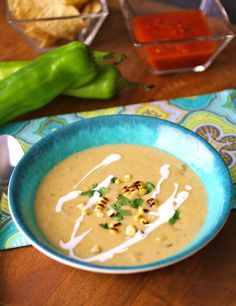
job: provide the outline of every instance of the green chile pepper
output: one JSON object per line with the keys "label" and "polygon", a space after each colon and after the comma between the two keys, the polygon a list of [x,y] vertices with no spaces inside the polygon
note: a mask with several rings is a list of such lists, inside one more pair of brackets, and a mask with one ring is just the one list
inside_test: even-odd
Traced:
{"label": "green chile pepper", "polygon": [[[65,95],[71,96],[79,98],[90,99],[108,99],[112,98],[116,94],[118,87],[129,86],[140,86],[148,89],[152,87],[151,85],[138,83],[130,82],[122,78],[119,71],[115,65],[120,63],[120,62],[125,59],[122,54],[118,60],[116,60],[115,64],[110,64],[103,61],[107,58],[112,58],[114,54],[100,51],[94,51],[93,53],[97,66],[98,72],[95,78],[91,81],[82,86],[78,88],[70,88],[66,90],[62,93]],[[5,78],[30,63],[29,61],[19,61],[15,62],[0,62],[0,80]]]}
{"label": "green chile pepper", "polygon": [[28,64],[0,82],[0,125],[7,122],[23,113],[39,108],[46,104],[64,91],[69,88],[77,88],[84,85],[93,79],[97,74],[97,68],[92,58],[86,45],[78,42],[73,42],[61,47],[53,50],[47,53],[42,55],[35,60]]}
{"label": "green chile pepper", "polygon": [[8,62],[0,62],[0,81],[8,77],[19,70],[24,67],[28,64],[32,62],[28,61],[10,61]]}
{"label": "green chile pepper", "polygon": [[96,77],[90,82],[79,88],[66,90],[63,94],[75,97],[83,98],[98,99],[110,99],[116,94],[117,90],[119,76],[119,72],[118,70],[114,65],[105,63],[100,63],[102,64],[97,65],[98,73]]}
{"label": "green chile pepper", "polygon": [[[40,57],[36,60],[32,62],[28,61],[0,62],[0,96],[3,91],[5,78],[6,85],[10,78],[9,94],[4,93],[0,99],[0,124],[4,123],[23,113],[40,107],[46,104],[53,98],[59,94],[63,94],[79,98],[100,99],[110,99],[116,94],[118,87],[129,86],[140,86],[149,90],[153,85],[130,82],[122,78],[120,72],[116,66],[127,57],[122,54],[111,63],[106,63],[105,60],[110,58],[114,59],[116,54],[100,51],[95,51],[91,52],[82,44],[77,42],[54,50]],[[80,51],[75,58],[67,56],[68,51],[74,48],[81,48],[84,52]],[[26,84],[27,91],[22,95],[17,94],[16,90],[24,90],[24,84]],[[21,84],[17,87],[16,84],[16,79]],[[12,102],[3,102],[10,98]],[[13,85],[16,86],[15,90],[11,91]],[[66,61],[63,57],[67,57],[68,65]],[[33,95],[37,97],[33,100]]]}
{"label": "green chile pepper", "polygon": [[[109,99],[113,97],[117,91],[118,79],[119,74],[118,70],[115,66],[111,64],[102,63],[97,65],[97,74],[95,78],[91,81],[83,86],[76,88],[68,89],[62,94],[79,98],[104,99]],[[23,61],[17,62],[0,62],[0,80],[5,78],[19,70],[31,62]]]}
{"label": "green chile pepper", "polygon": [[120,72],[114,64],[101,63],[97,65],[98,73],[96,77],[90,82],[78,88],[74,89],[70,89],[66,90],[63,94],[80,98],[89,99],[101,99],[105,100],[114,97],[118,90],[118,88],[127,87],[141,87],[147,90],[153,88],[153,84],[149,84],[141,83],[131,82],[123,78]]}
{"label": "green chile pepper", "polygon": [[[116,55],[114,53],[99,51],[91,51],[92,55],[97,65],[98,72],[96,77],[90,82],[81,87],[77,88],[72,87],[72,89],[67,90],[62,94],[66,95],[81,98],[107,99],[111,98],[115,95],[117,88],[117,80],[119,73],[117,68],[112,64],[108,64],[104,63],[105,58],[106,59],[112,58]],[[14,61],[10,62],[0,62],[0,81],[6,78],[17,71],[24,67],[30,63],[30,61]]]}
{"label": "green chile pepper", "polygon": [[[33,61],[7,61],[5,62],[0,62],[0,81],[8,77],[19,70],[32,62]],[[115,54],[111,52],[95,51],[91,51],[91,55],[94,60],[96,63],[97,64],[104,62],[105,59],[113,58],[115,55]]]}

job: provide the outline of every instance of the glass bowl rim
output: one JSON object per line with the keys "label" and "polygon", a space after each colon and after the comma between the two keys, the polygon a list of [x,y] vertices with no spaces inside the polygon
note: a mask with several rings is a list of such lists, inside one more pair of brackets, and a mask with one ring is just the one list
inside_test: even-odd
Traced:
{"label": "glass bowl rim", "polygon": [[9,5],[9,0],[7,0],[6,3],[7,10],[7,14],[8,22],[11,23],[19,24],[24,23],[41,22],[54,21],[63,20],[76,19],[80,18],[81,19],[90,19],[98,17],[104,17],[108,15],[109,13],[108,7],[107,0],[99,0],[102,6],[102,8],[100,12],[96,13],[89,13],[77,15],[65,16],[52,17],[42,18],[31,18],[23,19],[15,18],[13,15]]}
{"label": "glass bowl rim", "polygon": [[[236,35],[231,22],[225,9],[219,0],[213,0],[220,11],[222,15],[224,23],[227,27],[227,32],[226,30],[224,34],[216,34],[204,36],[198,36],[189,38],[181,39],[164,39],[155,41],[147,42],[141,42],[137,40],[136,39],[133,33],[133,32],[130,20],[132,19],[131,14],[127,13],[127,10],[124,5],[126,3],[129,8],[128,0],[119,0],[121,10],[129,33],[131,37],[132,42],[135,47],[161,45],[179,43],[195,42],[200,41],[204,41],[213,40],[215,41],[220,40],[229,39],[229,41],[235,37],[235,35]],[[135,16],[140,16],[140,14],[139,14]]]}

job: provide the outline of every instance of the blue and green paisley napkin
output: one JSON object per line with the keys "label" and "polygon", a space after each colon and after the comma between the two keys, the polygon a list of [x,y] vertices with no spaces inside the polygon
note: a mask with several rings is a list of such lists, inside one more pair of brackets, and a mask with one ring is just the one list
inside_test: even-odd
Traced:
{"label": "blue and green paisley napkin", "polygon": [[[26,121],[13,123],[0,127],[0,134],[10,134],[18,139],[25,151],[29,149],[31,145],[35,143],[43,137],[61,127],[84,118],[88,118],[101,115],[120,114],[136,114],[156,117],[178,123],[196,132],[216,148],[221,155],[229,169],[231,174],[234,187],[234,191],[233,208],[236,208],[236,90],[226,90],[220,92],[192,97],[161,101],[155,101],[147,103],[135,104],[127,106],[111,108],[100,110],[48,117]],[[0,205],[0,250],[13,248],[28,245],[28,242],[17,229],[11,217],[8,206],[8,200],[5,194]]]}

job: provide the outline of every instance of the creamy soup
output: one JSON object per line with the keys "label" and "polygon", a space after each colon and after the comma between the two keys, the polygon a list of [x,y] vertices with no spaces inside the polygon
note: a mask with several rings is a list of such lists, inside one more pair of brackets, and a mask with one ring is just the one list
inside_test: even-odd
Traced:
{"label": "creamy soup", "polygon": [[200,179],[186,164],[172,156],[159,150],[143,146],[123,144],[119,145],[107,145],[85,150],[73,155],[56,165],[44,178],[37,192],[35,209],[37,221],[45,236],[51,241],[54,246],[70,256],[85,262],[116,266],[138,265],[155,261],[168,257],[178,252],[190,243],[203,225],[207,212],[207,194]]}

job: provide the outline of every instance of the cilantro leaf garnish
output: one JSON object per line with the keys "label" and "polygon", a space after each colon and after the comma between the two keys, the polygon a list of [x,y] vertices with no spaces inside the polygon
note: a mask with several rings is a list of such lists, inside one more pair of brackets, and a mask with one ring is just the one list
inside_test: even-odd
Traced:
{"label": "cilantro leaf garnish", "polygon": [[171,217],[168,222],[172,225],[176,223],[176,221],[180,219],[180,211],[178,210],[176,210],[173,216],[172,215],[172,219]]}
{"label": "cilantro leaf garnish", "polygon": [[137,208],[142,205],[143,201],[143,199],[139,198],[135,198],[135,199],[131,201],[130,206],[133,208]]}
{"label": "cilantro leaf garnish", "polygon": [[119,213],[117,213],[113,218],[117,221],[119,221],[123,220],[123,215]]}
{"label": "cilantro leaf garnish", "polygon": [[87,191],[81,192],[81,195],[84,196],[92,197],[94,194],[95,190],[89,190]]}
{"label": "cilantro leaf garnish", "polygon": [[116,203],[121,206],[125,205],[129,205],[131,202],[132,201],[128,198],[122,195],[119,195],[117,198],[117,202]]}
{"label": "cilantro leaf garnish", "polygon": [[82,196],[86,196],[91,197],[93,196],[96,190],[93,190],[99,185],[97,184],[93,184],[91,188],[89,190],[82,192],[81,193]]}
{"label": "cilantro leaf garnish", "polygon": [[101,197],[105,196],[108,191],[108,188],[106,187],[101,187],[99,190],[99,192]]}
{"label": "cilantro leaf garnish", "polygon": [[98,225],[104,229],[109,229],[109,227],[108,223],[102,223]]}
{"label": "cilantro leaf garnish", "polygon": [[120,209],[114,216],[113,218],[117,221],[120,221],[124,219],[124,216],[129,216],[131,214],[130,210],[126,210]]}
{"label": "cilantro leaf garnish", "polygon": [[124,216],[124,215],[129,216],[130,216],[131,213],[130,210],[128,210],[120,209],[119,212],[121,214]]}
{"label": "cilantro leaf garnish", "polygon": [[149,193],[154,189],[154,185],[150,182],[148,181],[146,184],[147,193]]}
{"label": "cilantro leaf garnish", "polygon": [[123,220],[124,216],[127,215],[127,216],[131,214],[130,210],[122,209],[122,205],[123,206],[127,205],[131,203],[131,200],[126,197],[122,195],[119,195],[117,198],[117,202],[111,205],[110,204],[110,208],[114,209],[116,212],[114,216],[113,217],[116,221],[120,221]]}
{"label": "cilantro leaf garnish", "polygon": [[120,208],[120,206],[115,203],[115,204],[110,205],[110,208],[115,209],[113,210],[118,211]]}
{"label": "cilantro leaf garnish", "polygon": [[111,179],[111,183],[114,184],[117,178],[118,177],[114,177]]}

